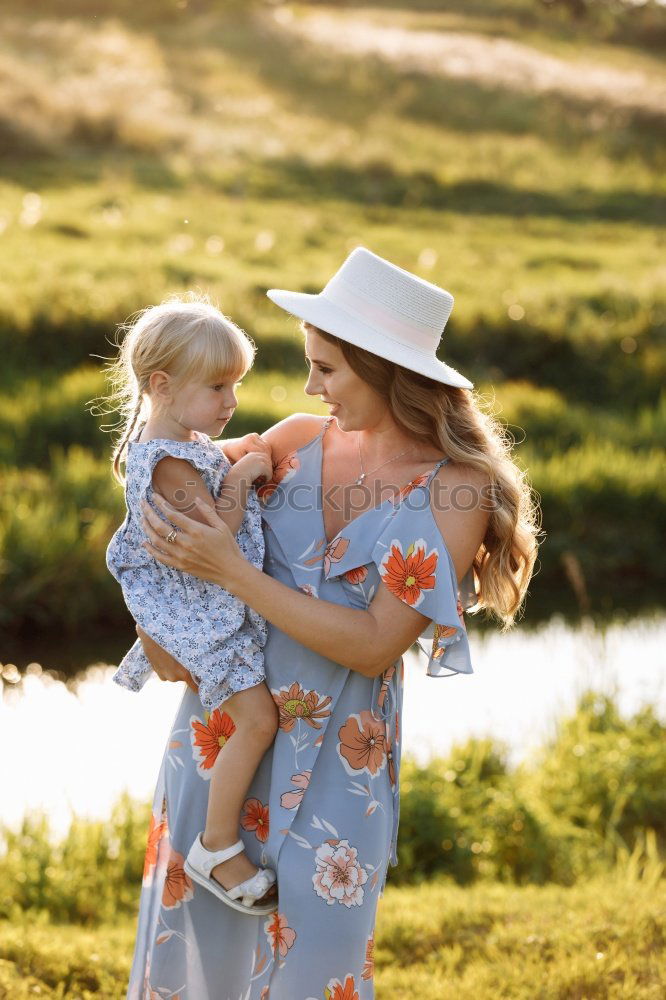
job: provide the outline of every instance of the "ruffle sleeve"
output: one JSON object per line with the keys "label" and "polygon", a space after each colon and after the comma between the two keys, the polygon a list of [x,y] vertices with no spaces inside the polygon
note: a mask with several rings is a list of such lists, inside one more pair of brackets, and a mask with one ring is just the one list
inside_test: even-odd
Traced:
{"label": "ruffle sleeve", "polygon": [[462,600],[459,594],[455,571],[449,552],[429,510],[419,514],[405,509],[390,521],[375,543],[372,556],[383,584],[403,602],[432,620],[432,644],[428,654],[427,674],[434,677],[473,673]]}
{"label": "ruffle sleeve", "polygon": [[213,492],[217,483],[230,470],[230,464],[221,450],[205,442],[184,442],[165,439],[155,439],[138,446],[140,450],[136,451],[136,444],[132,442],[128,459],[127,476],[129,484],[131,474],[136,486],[132,500],[136,501],[144,498],[151,502],[152,498],[152,477],[155,467],[163,458],[172,457],[185,460],[191,464],[196,471],[200,473],[209,490]]}
{"label": "ruffle sleeve", "polygon": [[431,511],[426,483],[421,498],[412,497],[412,502],[390,507],[378,526],[379,532],[370,533],[360,517],[327,546],[324,561],[326,579],[339,577],[351,587],[362,575],[361,567],[374,563],[381,581],[399,599],[432,621],[421,635],[430,648],[419,647],[428,655],[427,675],[435,677],[474,673],[463,612],[476,603],[473,572],[469,571],[458,586],[454,567],[450,555]]}

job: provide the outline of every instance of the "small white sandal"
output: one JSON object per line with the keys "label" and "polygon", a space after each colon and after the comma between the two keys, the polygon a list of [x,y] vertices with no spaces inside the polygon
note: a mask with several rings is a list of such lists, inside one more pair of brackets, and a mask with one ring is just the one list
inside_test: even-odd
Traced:
{"label": "small white sandal", "polygon": [[274,912],[277,908],[277,896],[272,902],[256,905],[256,901],[262,897],[276,881],[275,872],[271,869],[260,867],[255,875],[227,891],[210,875],[215,866],[228,860],[246,849],[243,841],[239,840],[229,847],[218,851],[209,851],[203,845],[200,833],[192,844],[184,864],[184,868],[189,877],[210,891],[230,907],[242,913],[253,915],[264,915]]}

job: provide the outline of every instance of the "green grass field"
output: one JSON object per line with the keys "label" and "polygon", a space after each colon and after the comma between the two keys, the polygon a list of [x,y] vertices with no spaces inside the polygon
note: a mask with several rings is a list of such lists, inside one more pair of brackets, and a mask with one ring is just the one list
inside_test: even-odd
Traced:
{"label": "green grass field", "polygon": [[[661,1000],[666,990],[666,975],[663,961],[666,894],[664,884],[638,884],[620,879],[567,888],[486,885],[464,890],[443,883],[416,888],[388,888],[380,904],[375,949],[376,1000],[495,1000],[499,997],[523,1000]],[[134,944],[135,919],[126,917],[93,929],[27,921],[0,922],[0,997],[10,1000],[30,1000],[37,995],[54,1000],[124,1000]]]}
{"label": "green grass field", "polygon": [[[115,327],[138,308],[187,287],[207,291],[254,337],[259,347],[255,371],[246,378],[232,432],[260,431],[292,410],[322,410],[300,392],[305,375],[298,327],[265,298],[268,286],[317,291],[359,242],[453,291],[456,305],[439,354],[472,377],[479,404],[491,410],[516,442],[515,454],[541,499],[545,539],[526,609],[526,627],[559,612],[574,620],[587,613],[600,622],[657,608],[665,574],[659,552],[664,530],[663,434],[665,429],[664,158],[660,101],[666,78],[656,50],[666,14],[652,3],[631,15],[595,9],[582,21],[525,0],[369,3],[366,8],[334,4],[236,3],[192,0],[187,4],[99,0],[94,20],[82,0],[45,0],[29,8],[11,0],[0,15],[0,67],[6,99],[0,112],[0,352],[0,467],[5,485],[0,506],[0,625],[14,638],[65,627],[70,635],[128,624],[119,592],[104,570],[104,547],[122,512],[122,498],[109,476],[110,439],[85,407],[104,390],[101,357],[110,357]],[[438,64],[401,57],[416,36],[441,46],[453,31],[467,48],[499,41],[520,47],[511,58],[535,74],[516,85],[500,55],[484,48],[477,74],[442,75]],[[397,57],[374,45],[372,28],[404,33]],[[322,16],[335,26],[335,47],[317,42],[311,27]],[[67,598],[69,584],[84,577],[89,586],[78,610]],[[543,86],[544,60],[555,60],[556,87]]]}

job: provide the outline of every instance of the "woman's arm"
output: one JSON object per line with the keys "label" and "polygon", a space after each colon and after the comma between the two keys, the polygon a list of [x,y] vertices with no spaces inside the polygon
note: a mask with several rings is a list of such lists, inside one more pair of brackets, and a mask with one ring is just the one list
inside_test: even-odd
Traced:
{"label": "woman's arm", "polygon": [[[144,527],[150,540],[144,547],[159,561],[223,586],[292,638],[318,653],[366,676],[374,677],[380,674],[406,651],[426,627],[430,620],[399,600],[385,586],[381,586],[367,611],[347,608],[300,593],[256,569],[242,557],[232,536],[213,511],[202,508],[208,525],[190,522],[157,495],[154,500],[170,521],[181,530],[173,547],[164,541],[164,524],[148,506],[144,505]],[[463,519],[468,512],[458,512]]]}

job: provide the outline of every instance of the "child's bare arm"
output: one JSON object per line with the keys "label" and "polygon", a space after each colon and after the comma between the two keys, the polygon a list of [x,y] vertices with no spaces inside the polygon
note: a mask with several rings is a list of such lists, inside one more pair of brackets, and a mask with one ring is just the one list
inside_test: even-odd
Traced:
{"label": "child's bare arm", "polygon": [[242,456],[229,471],[222,484],[219,495],[215,503],[215,509],[220,517],[235,535],[241,524],[247,505],[247,497],[254,481],[260,479],[265,482],[271,478],[273,470],[272,461],[269,454],[265,452],[250,452]]}
{"label": "child's bare arm", "polygon": [[272,461],[265,451],[244,454],[229,471],[221,487],[219,497],[214,500],[198,471],[186,460],[168,456],[158,462],[153,472],[153,488],[179,510],[200,523],[205,523],[204,515],[196,508],[195,499],[199,498],[208,506],[215,509],[220,517],[235,535],[239,529],[246,509],[248,493],[255,479],[269,480],[272,474]]}
{"label": "child's bare arm", "polygon": [[195,502],[197,498],[213,509],[215,505],[212,497],[200,474],[188,461],[171,456],[167,456],[158,462],[153,471],[152,482],[153,488],[170,502],[173,506],[193,519],[202,523],[206,523],[204,515],[198,512]]}

